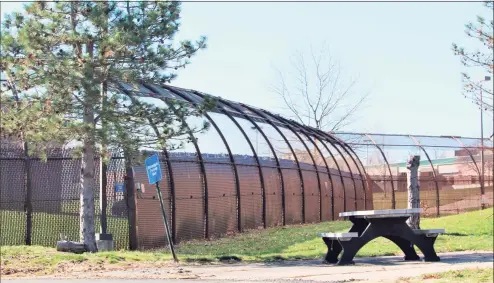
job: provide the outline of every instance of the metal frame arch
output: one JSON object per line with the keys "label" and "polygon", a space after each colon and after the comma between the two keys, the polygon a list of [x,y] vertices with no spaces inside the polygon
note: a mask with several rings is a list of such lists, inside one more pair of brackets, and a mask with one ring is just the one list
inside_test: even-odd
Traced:
{"label": "metal frame arch", "polygon": [[[321,185],[319,173],[315,160],[312,154],[304,140],[301,138],[297,131],[294,130],[293,125],[286,121],[284,118],[276,116],[269,112],[269,111],[264,110],[262,111],[279,121],[281,119],[290,131],[296,135],[296,136],[301,142],[309,155],[310,159],[312,160],[313,166],[315,170],[318,182],[319,196],[319,201],[321,204]],[[304,206],[303,212],[304,218],[304,224],[305,222],[305,185],[304,187],[303,196],[304,202],[303,200]],[[322,216],[322,212],[320,208],[319,209],[319,218],[321,222]],[[296,125],[295,124],[295,128],[300,130],[298,126]]]}
{"label": "metal frame arch", "polygon": [[382,149],[369,134],[366,133],[365,136],[371,140],[378,149],[383,157],[385,161],[389,171],[391,180],[392,188],[392,195],[391,193],[392,199],[392,209],[394,209],[396,208],[395,191],[394,183],[392,173],[389,162],[388,161],[386,156]]}
{"label": "metal frame arch", "polygon": [[[331,185],[331,195],[332,201],[331,206],[332,216],[332,220],[334,220],[334,205],[333,192],[334,186],[332,178],[330,172],[329,168],[323,154],[317,145],[310,137],[307,133],[303,132],[303,133],[311,143],[313,143],[315,147],[321,156],[325,165]],[[319,207],[320,213],[320,220],[322,223],[322,192],[320,178],[319,173],[318,176],[319,184],[320,204],[320,209]],[[257,113],[259,113],[263,115],[263,116],[267,114],[260,111],[254,110]],[[272,117],[277,120],[281,122],[280,119],[274,116],[270,115]],[[316,172],[318,172],[317,165],[316,166]],[[294,152],[292,151],[295,156],[296,156]],[[315,160],[313,160],[314,162],[315,164]],[[246,105],[241,104],[244,106]]]}
{"label": "metal frame arch", "polygon": [[[305,129],[312,132],[318,137],[318,138],[322,143],[326,150],[328,151],[332,158],[335,163],[335,165],[339,174],[341,183],[343,190],[343,196],[345,200],[343,203],[343,208],[346,212],[346,187],[343,179],[343,175],[340,167],[335,157],[324,141],[328,142],[333,145],[330,141],[327,140],[327,138],[321,138],[320,134],[312,129],[308,128]],[[273,117],[279,121],[283,121],[283,124],[287,125],[287,126],[291,125],[289,121],[279,115],[272,114],[269,111],[263,110],[262,111],[268,114]],[[300,125],[296,124],[296,128],[300,128]],[[334,200],[333,198],[333,202],[334,204]],[[333,193],[332,198],[334,195]]]}
{"label": "metal frame arch", "polygon": [[[197,140],[189,126],[186,121],[181,121],[186,127],[188,133],[191,138],[197,153],[197,159],[199,163],[202,178],[204,187],[204,223],[205,227],[204,232],[204,236],[207,240],[209,237],[209,209],[208,198],[209,200],[208,194],[209,190],[205,168],[204,161],[202,157],[201,151],[198,145]],[[160,93],[154,86],[142,83],[142,86],[150,90],[154,93]],[[175,107],[169,103],[166,99],[162,99],[171,109],[175,114],[177,111]]]}
{"label": "metal frame arch", "polygon": [[436,215],[439,216],[440,214],[440,201],[439,196],[440,198],[439,192],[439,188],[437,180],[437,176],[435,170],[435,169],[429,156],[427,152],[417,139],[416,141],[416,138],[410,135],[409,136],[417,145],[424,153],[429,162],[430,165],[432,169],[433,176],[436,189]]}
{"label": "metal frame arch", "polygon": [[172,240],[173,244],[176,244],[176,200],[175,187],[175,183],[173,173],[173,171],[168,151],[164,147],[163,152],[165,156],[165,160],[169,174],[170,188],[170,195],[171,193],[170,200],[170,204],[172,213],[171,217],[172,231]]}
{"label": "metal frame arch", "polygon": [[[177,244],[176,237],[176,201],[175,186],[175,182],[173,172],[169,155],[168,151],[165,146],[162,150],[165,156],[165,162],[167,166],[168,174],[170,185],[170,191],[171,213],[171,221],[170,219],[172,226],[172,240],[173,244]],[[126,94],[129,98],[130,98],[134,97],[118,82],[114,82],[119,86],[119,90]]]}
{"label": "metal frame arch", "polygon": [[[357,160],[361,167],[357,166],[357,170],[358,170],[360,175],[363,187],[364,193],[364,209],[367,209],[367,190],[369,190],[369,183],[368,185],[369,178],[365,168],[362,163],[360,159],[353,149],[348,143],[344,143],[345,146],[352,152],[356,159],[353,161]],[[360,170],[360,167],[363,171],[363,175],[362,172]],[[370,192],[370,193],[372,197],[372,192]],[[366,185],[365,185],[367,182],[367,188]],[[350,157],[352,157],[351,154]],[[365,177],[365,182],[364,180]]]}
{"label": "metal frame arch", "polygon": [[[367,179],[367,175],[358,155],[355,152],[347,143],[343,141],[339,138],[333,136],[328,133],[324,134],[330,136],[334,139],[335,139],[342,148],[348,155],[352,160],[356,166],[357,170],[359,173],[363,188],[364,198],[364,210],[366,207],[367,193],[365,183],[363,178],[362,177],[362,172],[356,161],[357,159],[361,166],[364,171],[365,177],[363,177]],[[355,180],[355,177],[354,177],[352,172],[351,171],[353,181],[356,187]],[[352,152],[354,156],[355,154],[356,160],[351,154]],[[356,202],[357,198],[355,195],[355,200]],[[354,206],[357,208],[357,205]]]}
{"label": "metal frame arch", "polygon": [[[475,166],[476,167],[479,178],[479,182],[483,181],[484,179],[482,175],[481,171],[476,162],[469,148],[467,148],[461,140],[454,136],[451,136],[449,137],[457,141],[461,146],[461,147],[467,151]],[[484,188],[485,184],[481,184],[480,188],[481,192],[481,196],[482,195],[486,194]]]}
{"label": "metal frame arch", "polygon": [[[321,188],[319,172],[314,158],[306,143],[305,142],[300,136],[291,126],[292,125],[287,125],[289,128],[303,144],[309,156],[312,161],[314,169],[316,173],[318,183],[319,195],[321,194]],[[303,195],[304,203],[304,223],[306,222],[305,211],[305,184],[304,187]],[[319,217],[321,220],[321,211],[319,211]]]}
{"label": "metal frame arch", "polygon": [[[346,165],[351,175],[351,179],[353,184],[354,196],[354,204],[356,210],[357,208],[357,192],[356,185],[352,170],[348,162],[345,157],[342,153],[340,149],[333,143],[323,134],[322,137],[319,133],[323,131],[313,131],[314,134],[316,134],[323,140],[330,143],[333,148],[339,153]],[[344,208],[345,212],[347,210],[346,203],[346,187],[344,183],[343,175],[340,170],[340,176],[343,187],[344,197],[345,201],[344,202]],[[338,164],[338,163],[335,158],[335,163]]]}
{"label": "metal frame arch", "polygon": [[[240,125],[234,118],[224,107],[220,105],[216,105],[217,108],[231,120],[240,131],[246,140],[250,148],[253,153],[253,156],[257,164],[258,169],[259,173],[261,189],[262,199],[263,197],[263,203],[265,203],[265,191],[264,176],[262,170],[262,169],[259,158],[251,141],[248,136]],[[263,214],[262,212],[263,224],[264,228],[266,228],[266,220],[265,209],[263,206]],[[201,93],[197,91],[193,92],[203,99],[206,95]],[[215,98],[219,99],[221,98],[217,97]]]}
{"label": "metal frame arch", "polygon": [[[317,134],[321,137],[326,137],[325,140],[331,144],[333,148],[337,150],[340,155],[345,163],[351,175],[351,179],[353,184],[354,194],[354,201],[355,209],[357,209],[357,191],[356,186],[355,179],[353,175],[353,172],[348,162],[345,157],[340,150],[331,140],[331,139],[339,145],[340,145],[342,150],[343,150],[351,157],[355,164],[356,165],[355,161],[344,147],[342,143],[327,133],[323,132],[323,131],[307,127],[305,128],[310,129],[313,133]],[[345,202],[344,209],[346,212],[346,191],[344,187],[344,194]],[[297,122],[293,121],[291,121],[291,122],[301,126],[302,127],[304,127]],[[343,177],[340,170],[340,175],[343,183]],[[337,163],[336,159],[335,158],[335,163]]]}
{"label": "metal frame arch", "polygon": [[[301,131],[307,138],[315,147],[319,154],[321,155],[321,159],[322,159],[331,184],[331,206],[332,220],[334,220],[334,185],[330,170],[326,160],[322,152],[316,142],[312,138],[316,139],[314,138],[316,137],[309,135],[311,134],[307,133],[305,129],[300,129]],[[319,183],[320,205],[320,220],[322,223],[322,205],[323,207],[322,198],[322,190],[320,178],[320,176],[318,173]],[[316,170],[319,174],[319,169],[317,169],[317,163],[316,165]]]}
{"label": "metal frame arch", "polygon": [[[242,232],[241,221],[241,210],[240,197],[241,199],[240,192],[240,184],[238,176],[237,164],[236,164],[232,154],[231,149],[227,141],[222,132],[215,122],[208,113],[204,113],[204,115],[213,126],[219,135],[227,150],[234,176],[236,188],[237,198],[237,228],[239,232]],[[193,105],[199,105],[195,102],[179,92],[165,85],[161,85],[161,87],[179,96],[188,101]],[[195,91],[191,91],[194,93],[195,95]]]}
{"label": "metal frame arch", "polygon": [[[279,160],[275,151],[274,148],[262,129],[256,122],[247,115],[244,112],[241,108],[220,98],[219,101],[236,110],[242,113],[242,116],[244,116],[261,134],[267,143],[275,159],[276,164],[280,181],[282,194],[284,194],[285,190],[284,179]],[[267,209],[266,197],[266,193],[264,190],[263,199],[263,209],[265,216],[263,217],[266,217]],[[282,208],[282,212],[283,216],[282,216],[284,219],[285,213],[284,208]],[[265,223],[265,227],[267,227],[267,223]]]}
{"label": "metal frame arch", "polygon": [[[323,146],[330,155],[334,162],[338,172],[339,172],[340,181],[343,189],[344,199],[346,198],[346,193],[344,181],[341,172],[339,165],[336,160],[333,154],[325,142],[327,142],[327,141],[318,136],[314,135],[314,139],[316,139],[320,141]],[[335,220],[334,209],[334,182],[331,175],[331,170],[328,169],[328,173],[330,177],[331,182],[332,182],[331,198],[332,206],[332,220]],[[343,202],[344,210],[346,210],[346,201]],[[327,162],[325,162],[328,168]]]}
{"label": "metal frame arch", "polygon": [[[254,108],[244,104],[240,105],[255,113],[263,117],[265,121],[273,127],[283,139],[288,146],[292,154],[293,154],[299,175],[300,180],[301,192],[305,191],[304,190],[303,176],[298,158],[291,144],[286,137],[278,127],[271,120],[266,118],[264,113],[255,109]],[[283,225],[286,225],[286,203],[285,205],[286,199],[285,189],[283,185],[282,191],[283,195],[282,201],[283,199]],[[303,203],[302,205],[302,209],[304,207]]]}

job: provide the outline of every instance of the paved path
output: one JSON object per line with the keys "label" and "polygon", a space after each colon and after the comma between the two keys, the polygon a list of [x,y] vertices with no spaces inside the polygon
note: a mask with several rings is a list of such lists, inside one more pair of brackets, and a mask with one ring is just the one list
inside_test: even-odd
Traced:
{"label": "paved path", "polygon": [[[392,282],[401,277],[413,277],[423,274],[470,268],[492,268],[494,254],[490,252],[454,252],[439,254],[441,262],[430,263],[426,262],[404,262],[398,256],[370,258],[355,258],[355,266],[338,266],[321,264],[321,260],[299,261],[286,261],[277,263],[204,265],[198,266],[187,266],[106,272],[99,272],[64,275],[56,278],[51,277],[29,280],[23,279],[13,280],[8,282],[45,283],[51,282],[78,283],[115,283],[134,282],[139,283],[162,282],[178,283],[195,281],[212,283],[241,282],[284,282],[288,281],[305,282]],[[66,279],[70,276],[81,279]]]}

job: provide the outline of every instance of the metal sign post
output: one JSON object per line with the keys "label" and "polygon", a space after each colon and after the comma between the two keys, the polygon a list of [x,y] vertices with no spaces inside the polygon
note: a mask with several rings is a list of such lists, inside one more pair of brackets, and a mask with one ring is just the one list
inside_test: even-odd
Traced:
{"label": "metal sign post", "polygon": [[178,262],[178,258],[177,258],[175,253],[167,220],[161,192],[159,182],[162,178],[161,170],[158,155],[154,154],[145,160],[145,164],[148,177],[150,184],[156,184],[156,188],[161,208],[163,218],[167,237],[170,249],[172,253],[175,262]]}

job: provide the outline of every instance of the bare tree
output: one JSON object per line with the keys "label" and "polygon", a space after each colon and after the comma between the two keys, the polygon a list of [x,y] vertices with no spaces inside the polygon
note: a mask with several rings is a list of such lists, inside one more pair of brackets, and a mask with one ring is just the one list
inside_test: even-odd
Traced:
{"label": "bare tree", "polygon": [[[455,55],[460,56],[462,64],[471,70],[476,72],[475,75],[485,73],[493,75],[494,65],[494,21],[492,17],[494,10],[494,2],[490,1],[485,1],[484,5],[490,11],[486,13],[487,19],[481,16],[477,16],[476,24],[471,22],[465,25],[465,32],[468,37],[478,40],[478,48],[469,51],[458,45],[453,43],[452,49]],[[493,108],[493,100],[494,94],[491,83],[483,84],[480,82],[480,78],[473,79],[465,71],[462,76],[464,87],[464,91],[463,95],[488,113],[492,114]],[[483,94],[483,100],[479,99]],[[485,76],[479,76],[483,78]]]}
{"label": "bare tree", "polygon": [[356,93],[355,88],[359,77],[348,80],[343,79],[342,70],[338,62],[332,57],[326,44],[322,44],[321,50],[315,51],[311,46],[309,55],[307,56],[300,51],[295,52],[290,61],[291,63],[290,72],[283,72],[276,68],[278,79],[277,83],[271,86],[271,91],[280,96],[283,100],[285,105],[294,118],[303,124],[315,127],[315,128],[328,131],[337,131],[343,128],[352,122],[352,117],[361,107],[369,93]]}

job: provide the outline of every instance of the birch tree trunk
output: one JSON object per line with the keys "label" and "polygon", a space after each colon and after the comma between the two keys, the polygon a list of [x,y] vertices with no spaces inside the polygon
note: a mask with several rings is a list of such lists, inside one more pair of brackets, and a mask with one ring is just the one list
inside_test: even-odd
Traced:
{"label": "birch tree trunk", "polygon": [[[408,195],[408,208],[420,208],[420,188],[418,180],[418,170],[420,163],[420,156],[415,156],[411,155],[407,162],[407,168],[409,171],[407,175]],[[408,226],[413,229],[420,229],[420,214],[413,214],[407,221]]]}
{"label": "birch tree trunk", "polygon": [[[81,178],[80,182],[81,186],[80,191],[80,241],[84,243],[88,251],[93,252],[97,252],[97,248],[95,236],[95,206],[94,202],[95,176],[95,163],[94,159],[95,153],[95,145],[92,136],[89,134],[84,137],[81,171]],[[84,116],[83,120],[86,125],[94,125],[94,113],[92,108],[85,105],[84,108]]]}

